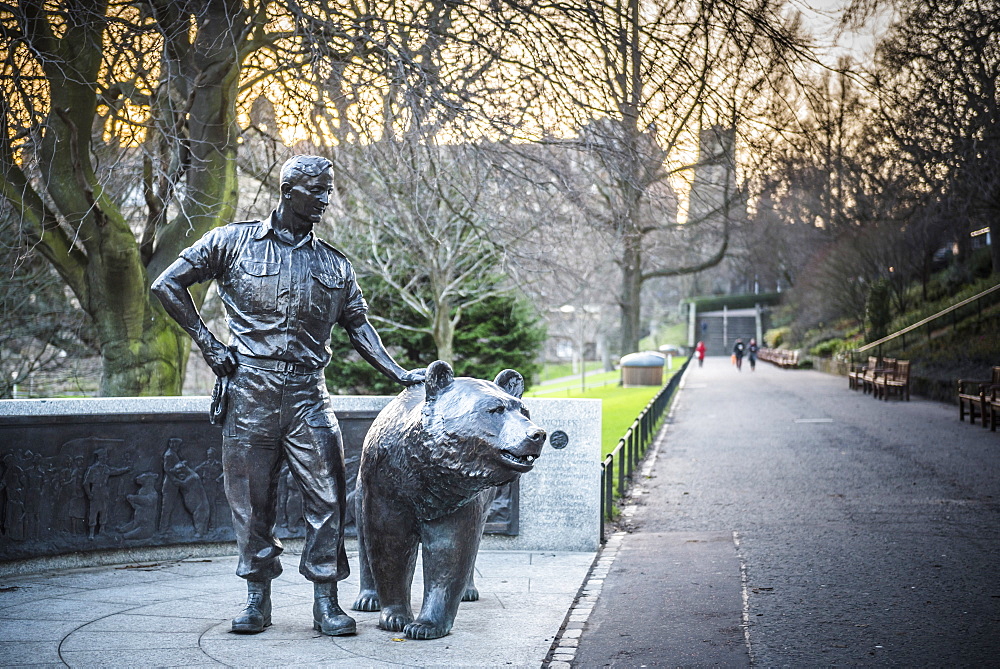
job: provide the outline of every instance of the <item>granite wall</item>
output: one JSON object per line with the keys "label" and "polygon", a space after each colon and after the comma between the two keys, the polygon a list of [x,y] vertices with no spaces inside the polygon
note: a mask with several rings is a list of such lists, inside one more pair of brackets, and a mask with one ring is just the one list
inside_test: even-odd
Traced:
{"label": "granite wall", "polygon": [[[120,398],[73,400],[0,400],[0,562],[73,554],[119,551],[126,550],[131,559],[140,559],[144,549],[233,541],[230,517],[222,488],[221,431],[207,421],[209,398]],[[532,418],[551,436],[534,470],[500,493],[491,513],[483,548],[526,550],[597,550],[599,529],[600,403],[594,400],[527,399]],[[346,462],[352,491],[363,438],[374,418],[390,397],[333,397],[344,438]],[[277,536],[292,540],[302,536],[301,497],[288,474],[279,477]],[[347,532],[353,534],[353,518]]]}

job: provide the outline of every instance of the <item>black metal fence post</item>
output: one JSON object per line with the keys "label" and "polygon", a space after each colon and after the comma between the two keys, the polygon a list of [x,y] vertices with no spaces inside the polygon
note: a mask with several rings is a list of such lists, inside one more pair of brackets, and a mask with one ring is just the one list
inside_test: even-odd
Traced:
{"label": "black metal fence post", "polygon": [[[633,431],[630,435],[627,444],[625,459],[627,464],[626,477],[631,478],[632,473],[636,457],[637,445]],[[619,489],[619,493],[622,490],[620,482]]]}
{"label": "black metal fence post", "polygon": [[641,446],[642,454],[645,454],[648,441],[648,428],[649,406],[647,405],[640,417]]}
{"label": "black metal fence post", "polygon": [[605,522],[606,507],[605,502],[605,498],[603,490],[606,476],[606,467],[607,465],[606,460],[601,463],[601,483],[600,506],[600,543],[602,544],[606,543]]}
{"label": "black metal fence post", "polygon": [[610,457],[609,468],[611,470],[606,478],[605,490],[607,518],[611,519],[613,511],[613,479],[615,459],[613,453]]}
{"label": "black metal fence post", "polygon": [[[624,491],[624,463],[622,462],[625,452],[620,452],[617,461],[617,474],[619,495]],[[633,434],[628,434],[628,439],[630,443],[633,438]],[[626,451],[626,449],[620,449],[620,451]]]}

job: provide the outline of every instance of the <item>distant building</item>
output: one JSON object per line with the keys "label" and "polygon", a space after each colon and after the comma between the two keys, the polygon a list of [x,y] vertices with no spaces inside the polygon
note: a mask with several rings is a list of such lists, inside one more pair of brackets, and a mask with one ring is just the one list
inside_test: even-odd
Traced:
{"label": "distant building", "polygon": [[715,125],[702,130],[699,135],[699,159],[693,171],[686,224],[699,228],[704,233],[697,235],[703,256],[708,256],[719,244],[724,231],[728,225],[729,245],[726,258],[718,265],[691,277],[688,295],[693,296],[754,292],[754,275],[752,268],[748,269],[740,251],[739,227],[746,216],[745,197],[737,181],[737,168],[735,148],[735,129]]}
{"label": "distant building", "polygon": [[687,216],[688,222],[697,224],[702,222],[721,223],[724,216],[742,216],[743,212],[742,203],[739,199],[736,180],[735,129],[713,126],[701,131],[699,135],[699,160],[694,169]]}

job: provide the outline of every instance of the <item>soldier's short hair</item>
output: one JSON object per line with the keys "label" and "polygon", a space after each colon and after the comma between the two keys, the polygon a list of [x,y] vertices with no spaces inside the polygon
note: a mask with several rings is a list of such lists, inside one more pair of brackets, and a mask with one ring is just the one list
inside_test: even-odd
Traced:
{"label": "soldier's short hair", "polygon": [[280,184],[291,183],[296,183],[304,177],[313,177],[318,176],[324,172],[331,169],[333,165],[332,161],[320,156],[308,155],[296,155],[287,160],[283,165],[280,172]]}

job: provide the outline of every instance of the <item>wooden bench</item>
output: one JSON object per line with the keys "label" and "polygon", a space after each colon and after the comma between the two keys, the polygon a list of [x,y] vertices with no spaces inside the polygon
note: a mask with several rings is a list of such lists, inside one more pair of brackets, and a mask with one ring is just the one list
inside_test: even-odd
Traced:
{"label": "wooden bench", "polygon": [[998,421],[1000,421],[1000,385],[992,385],[989,395],[986,398],[986,417],[989,421],[991,431],[996,431]]}
{"label": "wooden bench", "polygon": [[894,365],[894,369],[875,376],[873,384],[873,395],[878,399],[888,400],[890,392],[897,393],[902,400],[905,396],[906,401],[910,401],[910,361],[904,360],[897,360]]}
{"label": "wooden bench", "polygon": [[976,423],[977,412],[984,428],[994,421],[987,422],[987,394],[991,395],[991,386],[1000,385],[1000,367],[996,366],[992,368],[992,380],[976,380],[962,379],[958,380],[958,395],[960,414],[960,422],[964,420],[967,407],[971,425]]}
{"label": "wooden bench", "polygon": [[870,393],[874,395],[876,379],[883,375],[895,372],[897,360],[893,358],[883,358],[876,366],[867,368],[861,378],[862,385],[862,389],[865,394]]}
{"label": "wooden bench", "polygon": [[866,365],[855,365],[848,373],[849,389],[856,390],[863,388],[863,379],[865,372],[869,369],[873,369],[877,367],[878,359],[874,356],[869,356],[868,361]]}
{"label": "wooden bench", "polygon": [[783,368],[794,368],[798,367],[799,361],[799,350],[792,351],[784,349],[760,348],[758,352],[758,358],[763,361],[769,362]]}

